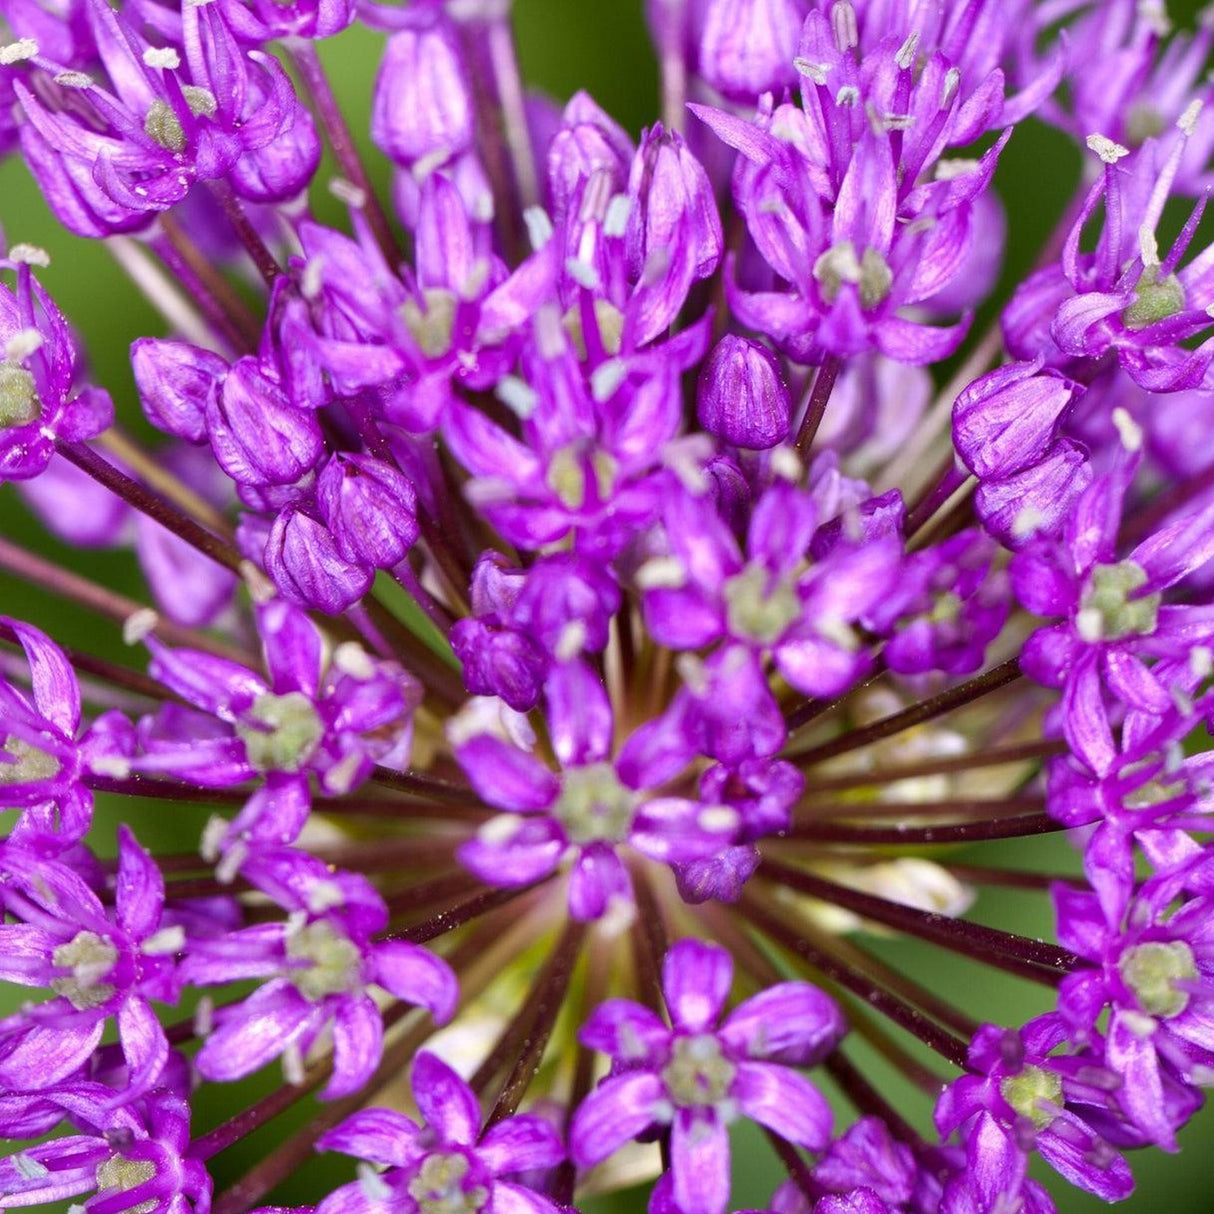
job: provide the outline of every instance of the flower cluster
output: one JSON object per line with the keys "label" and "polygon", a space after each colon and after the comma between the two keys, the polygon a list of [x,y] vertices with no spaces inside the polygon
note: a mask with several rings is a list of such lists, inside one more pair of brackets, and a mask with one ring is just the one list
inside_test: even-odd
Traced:
{"label": "flower cluster", "polygon": [[[0,263],[0,477],[57,539],[80,548],[134,548],[147,588],[140,601],[0,536],[0,569],[57,594],[128,645],[67,648],[27,621],[0,616],[0,977],[40,993],[0,1018],[0,1134],[24,1144],[0,1162],[0,1207],[79,1199],[91,1214],[236,1214],[269,1203],[314,1148],[358,1159],[357,1179],[308,1199],[323,1214],[556,1214],[600,1188],[651,1179],[653,1214],[723,1214],[734,1206],[730,1126],[752,1122],[782,1165],[772,1214],[1048,1214],[1063,1184],[1113,1202],[1133,1191],[1132,1151],[1175,1147],[1214,1073],[1214,852],[1208,851],[1214,647],[1214,248],[1198,248],[1214,143],[1205,66],[1214,28],[1173,32],[1159,4],[1120,0],[649,0],[664,116],[634,138],[584,92],[561,104],[523,90],[506,0],[122,0],[0,0],[0,155],[20,156],[68,232],[104,242],[166,322],[129,352],[143,417],[166,437],[153,451],[131,437],[48,291],[49,255],[14,243]],[[1030,114],[1077,140],[1085,163],[1078,193],[1028,276],[996,297],[1009,221],[991,182]],[[350,131],[315,44],[358,22],[384,34],[366,149]],[[883,932],[1031,988],[1035,1014],[1008,1025],[972,976],[942,995],[871,939]],[[965,917],[979,892],[1000,884],[1037,892],[1057,923],[1053,943]],[[1073,875],[975,863],[956,846],[1070,831]],[[312,1098],[314,1116],[239,1176],[225,1153]],[[902,1109],[860,1064],[875,1053],[909,1081],[922,1105]],[[322,143],[336,159],[340,228],[317,217]],[[392,163],[392,197],[373,191],[363,154]],[[240,1082],[273,1066],[283,1081],[260,1095]],[[226,1083],[230,1108],[217,1124],[204,1097]],[[150,846],[169,829],[188,850]]]}

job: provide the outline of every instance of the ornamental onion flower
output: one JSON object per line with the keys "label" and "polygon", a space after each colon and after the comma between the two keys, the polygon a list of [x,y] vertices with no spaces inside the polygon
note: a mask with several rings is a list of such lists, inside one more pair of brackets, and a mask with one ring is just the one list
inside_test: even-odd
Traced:
{"label": "ornamental onion flower", "polygon": [[[1175,1152],[1214,1075],[1214,852],[1209,851],[1214,700],[1214,248],[1201,246],[1214,131],[1205,66],[1214,34],[1171,29],[1157,3],[840,0],[649,0],[663,111],[632,133],[583,90],[562,104],[523,86],[508,1],[0,0],[0,156],[23,162],[70,239],[101,241],[162,317],[128,351],[134,394],[158,441],[135,438],[129,389],[108,379],[55,301],[63,266],[27,242],[0,248],[0,569],[57,600],[44,619],[10,595],[0,620],[0,976],[16,991],[0,1018],[0,1208],[68,1201],[91,1214],[555,1214],[641,1181],[653,1214],[725,1214],[751,1203],[777,1214],[1048,1214],[1067,1191],[1130,1202],[1144,1151]],[[992,185],[1030,115],[1076,142],[1083,178],[1028,275],[997,291],[1005,239],[1023,220]],[[317,45],[355,24],[378,49],[368,132],[352,132]],[[20,501],[56,542],[21,546]],[[142,584],[101,581],[132,548]],[[767,1160],[761,1196],[743,1182],[750,1155]],[[1032,924],[997,888],[1036,899]],[[338,169],[322,199],[322,142]]]}

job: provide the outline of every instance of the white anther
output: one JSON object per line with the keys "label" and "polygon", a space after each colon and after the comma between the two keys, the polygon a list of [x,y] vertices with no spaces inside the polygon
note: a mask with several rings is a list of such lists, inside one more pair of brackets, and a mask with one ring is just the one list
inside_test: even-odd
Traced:
{"label": "white anther", "polygon": [[538,393],[520,377],[506,374],[496,385],[495,396],[522,420],[526,420],[534,413],[539,401]]}
{"label": "white anther", "polygon": [[831,65],[817,63],[799,56],[793,60],[793,66],[798,73],[817,85],[825,85],[827,76]]}
{"label": "white anther", "polygon": [[368,200],[366,191],[361,187],[341,176],[335,176],[328,181],[328,188],[331,195],[348,207],[355,210],[361,210],[365,208]]}
{"label": "white anther", "polygon": [[674,556],[668,555],[651,558],[638,567],[634,575],[634,582],[641,591],[661,589],[679,589],[687,584],[687,569],[681,560]]}
{"label": "white anther", "polygon": [[176,70],[180,65],[180,58],[176,50],[170,47],[159,48],[149,47],[143,52],[142,59],[146,66],[159,69]]}
{"label": "white anther", "polygon": [[898,67],[904,70],[908,69],[914,65],[921,34],[917,31],[913,31],[906,39],[895,55],[895,62]]}
{"label": "white anther", "polygon": [[158,613],[150,607],[143,607],[128,615],[123,622],[122,633],[124,643],[128,645],[135,645],[141,642],[156,629],[160,621]]}
{"label": "white anther", "polygon": [[10,247],[7,256],[10,261],[17,264],[24,264],[44,268],[50,265],[50,257],[47,251],[39,246],[23,242],[18,242]]}
{"label": "white anther", "polygon": [[1177,121],[1176,125],[1186,137],[1191,137],[1194,133],[1198,118],[1203,108],[1203,101],[1195,98],[1186,108]]}
{"label": "white anther", "polygon": [[1143,432],[1141,428],[1124,408],[1118,407],[1112,411],[1112,420],[1117,430],[1123,446],[1130,452],[1136,452],[1142,449],[1143,441]]}
{"label": "white anther", "polygon": [[537,205],[525,208],[523,215],[532,249],[538,251],[545,247],[552,236],[554,231],[551,220],[544,208]]}
{"label": "white anther", "polygon": [[141,952],[149,956],[164,955],[173,955],[181,952],[185,949],[186,939],[183,927],[178,925],[163,928],[144,940],[141,946]]}
{"label": "white anther", "polygon": [[1129,154],[1129,149],[1107,137],[1101,134],[1092,134],[1087,137],[1086,142],[1087,147],[1093,152],[1106,164],[1112,165]]}
{"label": "white anther", "polygon": [[632,205],[632,199],[627,194],[616,194],[611,199],[607,206],[602,225],[604,235],[613,238],[624,237]]}
{"label": "white anther", "polygon": [[24,38],[0,47],[0,65],[9,65],[29,59],[39,54],[39,46],[36,40],[29,38]]}
{"label": "white anther", "polygon": [[36,328],[24,328],[13,334],[5,344],[4,349],[5,360],[11,363],[21,363],[42,348],[45,338]]}
{"label": "white anther", "polygon": [[591,374],[590,379],[591,392],[595,401],[602,404],[612,397],[627,377],[628,369],[626,362],[619,359],[609,359],[600,364]]}

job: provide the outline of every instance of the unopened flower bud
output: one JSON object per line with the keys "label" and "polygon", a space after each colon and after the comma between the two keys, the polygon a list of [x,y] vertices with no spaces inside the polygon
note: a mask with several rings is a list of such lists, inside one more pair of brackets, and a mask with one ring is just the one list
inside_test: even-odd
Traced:
{"label": "unopened flower bud", "polygon": [[282,389],[260,369],[256,359],[248,357],[233,365],[220,393],[213,395],[206,408],[206,430],[219,465],[236,481],[256,485],[293,483],[317,463],[323,450],[323,440],[317,420],[311,412],[293,407]]}
{"label": "unopened flower bud", "polygon": [[338,614],[359,600],[369,588],[373,578],[372,570],[367,566],[347,561],[338,551],[332,535],[320,522],[292,506],[282,511],[272,527],[265,550],[266,570],[285,597],[291,601],[330,614]]}
{"label": "unopened flower bud", "polygon": [[449,158],[471,146],[473,135],[473,106],[457,43],[447,23],[436,13],[418,10],[418,19],[394,35],[388,43],[375,88],[371,125],[373,141],[391,158],[406,165],[427,157]]}
{"label": "unopened flower bud", "polygon": [[709,0],[700,44],[699,71],[706,81],[726,96],[741,101],[753,101],[765,92],[774,92],[796,84],[798,75],[793,63],[808,6],[803,0]]}
{"label": "unopened flower bud", "polygon": [[773,447],[788,436],[792,400],[782,378],[777,358],[758,342],[730,335],[722,339],[710,354],[700,375],[697,393],[697,415],[704,429],[739,447],[761,449]]}
{"label": "unopened flower bud", "polygon": [[389,569],[402,560],[417,537],[416,498],[412,484],[399,470],[371,456],[343,453],[330,460],[317,481],[316,496],[318,508],[331,533],[338,552],[349,561]]}
{"label": "unopened flower bud", "polygon": [[228,371],[228,363],[217,354],[181,341],[140,337],[131,347],[132,368],[145,415],[159,429],[193,443],[200,443],[206,440],[206,404],[220,387]]}

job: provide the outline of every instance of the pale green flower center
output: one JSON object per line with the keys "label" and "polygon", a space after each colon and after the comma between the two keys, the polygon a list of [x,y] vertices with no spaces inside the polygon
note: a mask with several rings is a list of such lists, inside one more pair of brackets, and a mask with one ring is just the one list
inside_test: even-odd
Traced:
{"label": "pale green flower center", "polygon": [[800,616],[801,604],[792,579],[787,577],[774,577],[761,564],[753,563],[725,583],[723,588],[729,629],[734,636],[749,639],[765,645],[774,643]]}
{"label": "pale green flower center", "polygon": [[1166,1019],[1181,1014],[1189,1004],[1190,993],[1177,983],[1191,982],[1199,977],[1191,947],[1181,941],[1169,942],[1149,942],[1127,949],[1120,958],[1119,967],[1122,978],[1134,994],[1143,1010],[1150,1015]]}
{"label": "pale green flower center", "polygon": [[892,272],[884,257],[874,248],[866,248],[861,256],[857,256],[854,244],[848,239],[832,247],[819,256],[813,267],[813,275],[818,282],[823,296],[828,303],[833,303],[845,282],[858,287],[861,305],[866,311],[877,307],[887,298],[892,284]]}
{"label": "pale green flower center", "polygon": [[312,701],[299,691],[282,695],[266,694],[257,699],[242,721],[236,722],[235,731],[244,743],[249,762],[258,770],[292,772],[300,770],[306,763],[323,735],[324,729]]}
{"label": "pale green flower center", "polygon": [[678,1038],[673,1041],[671,1058],[660,1074],[670,1098],[677,1107],[707,1107],[715,1105],[726,1099],[737,1069],[722,1053],[720,1043],[714,1035],[705,1034]]}
{"label": "pale green flower center", "polygon": [[42,412],[33,375],[23,367],[10,362],[0,362],[0,429],[26,425],[36,421]]}
{"label": "pale green flower center", "polygon": [[1116,640],[1135,635],[1148,635],[1154,632],[1162,596],[1158,593],[1131,598],[1131,594],[1147,583],[1148,576],[1145,570],[1135,562],[1127,560],[1115,564],[1097,565],[1092,569],[1076,620],[1076,626],[1083,639],[1089,642]]}
{"label": "pale green flower center", "polygon": [[70,971],[70,976],[55,978],[50,981],[51,989],[71,1002],[74,1007],[81,1010],[99,1007],[108,1002],[114,993],[113,985],[102,981],[109,975],[119,955],[112,942],[93,932],[85,930],[80,932],[69,941],[56,947],[52,953],[52,962],[56,967]]}
{"label": "pale green flower center", "polygon": [[423,292],[423,302],[410,298],[400,307],[400,314],[406,327],[422,352],[427,358],[438,359],[451,349],[454,323],[458,302],[454,293],[445,289],[430,289]]}
{"label": "pale green flower center", "polygon": [[16,737],[9,737],[0,749],[12,760],[0,762],[0,785],[41,781],[53,778],[60,771],[61,763],[54,756]]}
{"label": "pale green flower center", "polygon": [[596,496],[599,501],[606,501],[612,495],[618,470],[617,462],[609,453],[601,449],[594,449],[588,464],[584,458],[582,444],[574,444],[562,448],[555,452],[550,461],[546,484],[569,509],[576,510],[585,506],[589,488],[587,472],[593,477]]}
{"label": "pale green flower center", "polygon": [[1137,330],[1159,322],[1182,311],[1186,304],[1184,289],[1174,273],[1160,279],[1158,265],[1146,265],[1135,289],[1134,301],[1122,311],[1122,320],[1128,328]]}
{"label": "pale green flower center", "polygon": [[186,146],[186,137],[181,123],[173,109],[165,101],[157,99],[151,104],[145,117],[144,128],[145,132],[156,144],[173,153],[182,153]]}
{"label": "pale green flower center", "polygon": [[[152,1179],[156,1173],[155,1164],[149,1160],[129,1160],[119,1155],[113,1155],[98,1166],[95,1176],[98,1192],[126,1192]],[[151,1198],[130,1208],[125,1214],[149,1214],[158,1204],[157,1199]]]}
{"label": "pale green flower center", "polygon": [[1021,1116],[1031,1121],[1037,1130],[1042,1130],[1050,1125],[1063,1102],[1062,1081],[1057,1074],[1029,1064],[1017,1074],[1004,1079],[1000,1086],[1001,1093],[1009,1105]]}
{"label": "pale green flower center", "polygon": [[333,927],[328,921],[322,919],[303,926],[288,936],[286,943],[286,954],[292,961],[309,963],[306,968],[291,969],[288,974],[291,982],[304,997],[315,1002],[328,996],[353,991],[361,985],[361,954],[357,946]]}
{"label": "pale green flower center", "polygon": [[598,841],[621,842],[627,838],[635,814],[638,798],[636,794],[621,783],[612,764],[603,762],[570,769],[564,773],[561,791],[552,811],[561,823],[570,842],[580,845]]}
{"label": "pale green flower center", "polygon": [[426,1158],[417,1174],[409,1183],[408,1190],[423,1214],[474,1214],[485,1206],[491,1194],[486,1186],[475,1186],[466,1190],[462,1183],[469,1169],[468,1159],[459,1153],[441,1154],[435,1153]]}

